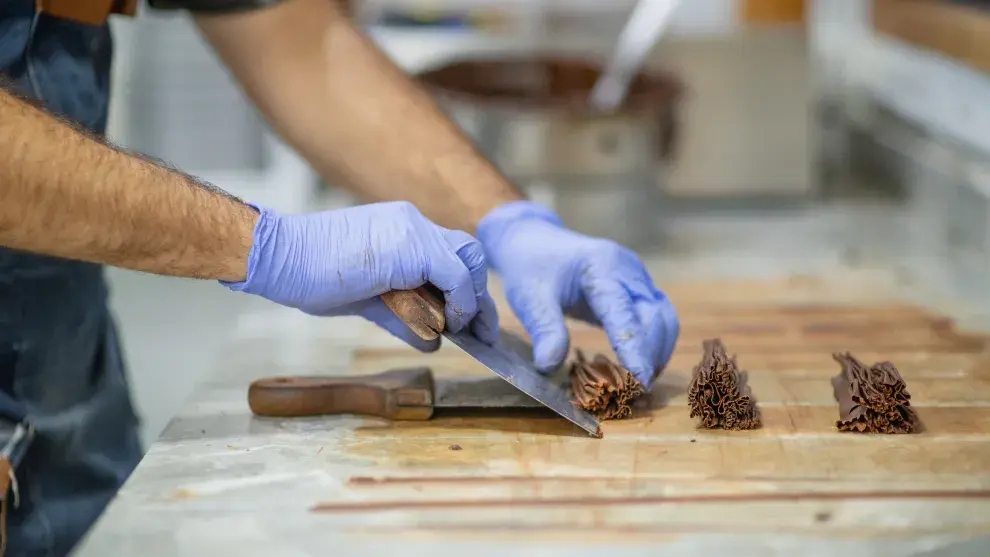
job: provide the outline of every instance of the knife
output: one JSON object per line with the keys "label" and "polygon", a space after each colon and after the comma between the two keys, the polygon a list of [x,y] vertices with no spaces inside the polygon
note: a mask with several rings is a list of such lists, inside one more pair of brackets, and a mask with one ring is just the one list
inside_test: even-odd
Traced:
{"label": "knife", "polygon": [[428,284],[413,290],[399,290],[387,292],[381,296],[385,304],[419,336],[425,340],[437,339],[441,334],[513,386],[597,438],[602,438],[599,422],[594,416],[573,403],[569,389],[555,383],[539,372],[531,362],[519,354],[532,355],[532,346],[516,335],[501,329],[499,341],[494,346],[486,345],[465,329],[455,334],[445,328],[444,301],[442,293],[432,285]]}
{"label": "knife", "polygon": [[500,378],[443,380],[434,378],[432,370],[427,367],[393,369],[373,375],[345,376],[309,376],[260,378],[250,385],[248,393],[249,406],[255,415],[270,417],[293,417],[350,414],[374,416],[392,420],[426,420],[431,418],[435,409],[543,408],[542,404]]}

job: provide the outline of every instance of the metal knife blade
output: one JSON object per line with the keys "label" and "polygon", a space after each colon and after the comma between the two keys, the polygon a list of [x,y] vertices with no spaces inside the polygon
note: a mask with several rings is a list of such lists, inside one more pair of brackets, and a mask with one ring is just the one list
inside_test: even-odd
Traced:
{"label": "metal knife blade", "polygon": [[544,405],[518,389],[500,377],[493,377],[484,379],[461,379],[455,380],[435,379],[434,408],[540,408]]}
{"label": "metal knife blade", "polygon": [[572,403],[570,395],[567,390],[539,372],[534,366],[513,349],[525,348],[531,354],[531,346],[525,340],[505,330],[500,331],[501,338],[495,346],[488,346],[465,329],[457,333],[445,331],[444,336],[513,386],[597,438],[602,437],[599,422],[594,416]]}

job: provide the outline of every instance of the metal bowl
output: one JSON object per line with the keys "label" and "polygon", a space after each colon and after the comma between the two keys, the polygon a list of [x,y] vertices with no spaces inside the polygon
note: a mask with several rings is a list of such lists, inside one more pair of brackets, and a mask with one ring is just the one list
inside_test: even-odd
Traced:
{"label": "metal bowl", "polygon": [[441,107],[473,140],[479,149],[510,179],[526,191],[531,184],[551,184],[550,202],[566,223],[578,231],[614,239],[634,248],[653,243],[658,178],[664,162],[672,158],[676,141],[676,106],[683,89],[677,80],[665,74],[641,74],[634,80],[625,104],[612,114],[594,113],[586,102],[601,68],[591,61],[558,57],[510,59],[457,61],[422,74],[419,79],[434,93]]}

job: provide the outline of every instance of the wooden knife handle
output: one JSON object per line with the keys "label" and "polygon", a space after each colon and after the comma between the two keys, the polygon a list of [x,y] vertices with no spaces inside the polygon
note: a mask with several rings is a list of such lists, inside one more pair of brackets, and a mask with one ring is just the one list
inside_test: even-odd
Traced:
{"label": "wooden knife handle", "polygon": [[444,299],[442,292],[431,284],[427,284],[413,290],[395,290],[382,294],[381,297],[387,306],[421,338],[428,341],[437,339],[445,328]]}
{"label": "wooden knife handle", "polygon": [[248,402],[253,413],[260,416],[290,417],[347,414],[356,414],[380,417],[392,420],[427,420],[432,416],[434,400],[434,382],[431,369],[424,367],[389,370],[375,375],[353,376],[322,376],[265,378],[254,381],[249,387]]}

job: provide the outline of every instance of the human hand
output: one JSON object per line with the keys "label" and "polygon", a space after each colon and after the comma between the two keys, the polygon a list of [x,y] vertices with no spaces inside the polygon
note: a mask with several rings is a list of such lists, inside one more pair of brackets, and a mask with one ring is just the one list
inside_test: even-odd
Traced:
{"label": "human hand", "polygon": [[568,229],[552,211],[530,202],[520,201],[505,204],[491,211],[479,224],[478,237],[484,247],[490,265],[502,275],[509,303],[532,338],[535,364],[544,371],[550,371],[562,364],[569,350],[569,340],[564,318],[565,314],[603,327],[621,363],[644,385],[649,386],[659,371],[670,360],[679,332],[679,323],[675,309],[665,295],[655,285],[639,258],[631,251],[611,241],[582,235]]}
{"label": "human hand", "polygon": [[364,205],[338,210],[299,215],[281,215],[264,208],[258,208],[261,214],[254,231],[254,241],[249,257],[246,281],[238,283],[225,283],[230,289],[258,295],[274,302],[320,316],[357,315],[367,318],[418,349],[428,351],[438,349],[440,340],[423,341],[390,311],[379,296],[387,291],[413,289],[429,282],[444,292],[446,326],[454,333],[468,327],[482,342],[493,343],[498,339],[498,324],[495,306],[487,290],[487,269],[483,250],[479,242],[465,232],[449,230],[432,223],[408,202],[392,202]]}

